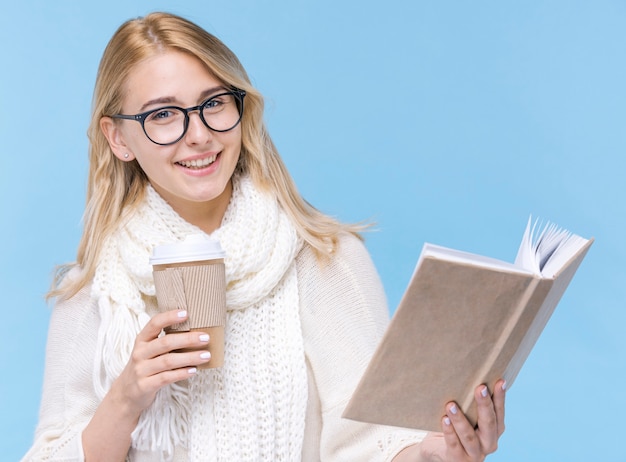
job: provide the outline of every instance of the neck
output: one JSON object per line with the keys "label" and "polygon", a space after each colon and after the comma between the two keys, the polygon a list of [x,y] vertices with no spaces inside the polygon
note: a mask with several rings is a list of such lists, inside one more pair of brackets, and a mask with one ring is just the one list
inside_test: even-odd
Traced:
{"label": "neck", "polygon": [[232,180],[229,181],[221,194],[213,200],[205,202],[200,202],[178,201],[167,198],[155,187],[157,191],[182,218],[189,223],[199,228],[209,235],[220,227],[224,216],[232,195]]}

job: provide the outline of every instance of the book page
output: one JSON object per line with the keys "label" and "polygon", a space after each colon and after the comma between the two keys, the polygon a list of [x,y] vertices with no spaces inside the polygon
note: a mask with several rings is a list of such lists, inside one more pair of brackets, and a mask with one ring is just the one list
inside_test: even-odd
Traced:
{"label": "book page", "polygon": [[588,240],[576,235],[549,222],[542,226],[538,219],[533,224],[531,216],[528,222],[515,262],[519,266],[527,269],[545,278],[553,278],[559,271],[585,244]]}
{"label": "book page", "polygon": [[491,269],[506,270],[513,272],[518,272],[528,274],[534,274],[533,271],[519,265],[489,257],[444,247],[428,243],[424,243],[421,258],[432,257],[458,263],[464,263]]}

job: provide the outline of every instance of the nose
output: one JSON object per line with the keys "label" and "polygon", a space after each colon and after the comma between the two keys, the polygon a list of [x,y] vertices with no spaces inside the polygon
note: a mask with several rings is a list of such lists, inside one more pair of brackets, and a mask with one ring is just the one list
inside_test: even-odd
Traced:
{"label": "nose", "polygon": [[187,131],[185,135],[185,142],[192,145],[199,144],[205,144],[211,140],[213,135],[212,131],[205,125],[201,118],[198,110],[195,110],[189,113],[189,121]]}

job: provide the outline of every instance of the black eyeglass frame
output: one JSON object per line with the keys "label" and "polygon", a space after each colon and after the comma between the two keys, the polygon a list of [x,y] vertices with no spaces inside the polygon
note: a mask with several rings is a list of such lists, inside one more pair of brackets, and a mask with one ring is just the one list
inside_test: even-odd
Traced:
{"label": "black eyeglass frame", "polygon": [[[246,91],[237,88],[219,93],[210,97],[197,106],[186,108],[175,106],[165,106],[150,110],[139,114],[131,115],[117,114],[111,116],[112,118],[130,120],[134,120],[140,123],[145,134],[148,139],[155,144],[162,146],[166,146],[174,144],[180,141],[185,135],[188,129],[189,123],[189,114],[198,110],[198,115],[205,126],[209,129],[215,132],[221,133],[229,131],[233,129],[240,123],[243,116],[244,108],[244,98],[246,95]],[[182,134],[174,141],[166,143],[160,143],[153,140],[148,134],[145,127],[145,121],[148,116],[156,112],[165,110],[168,109],[175,109],[180,111],[185,115],[184,124],[184,128]],[[234,95],[237,101],[239,117],[231,128],[220,130],[216,129],[210,126],[205,119],[202,110],[208,103],[214,99],[228,94]]]}

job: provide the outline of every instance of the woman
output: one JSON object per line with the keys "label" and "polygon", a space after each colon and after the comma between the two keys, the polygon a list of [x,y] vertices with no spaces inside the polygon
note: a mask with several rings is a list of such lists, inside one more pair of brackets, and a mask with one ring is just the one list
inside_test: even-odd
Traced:
{"label": "woman", "polygon": [[[57,298],[50,325],[41,413],[34,445],[23,460],[197,460],[305,460],[477,461],[493,451],[503,430],[504,386],[498,383],[492,399],[485,386],[476,389],[479,427],[474,430],[452,402],[442,412],[442,434],[428,434],[348,421],[340,416],[388,321],[384,294],[372,263],[358,236],[359,227],[341,224],[315,210],[299,196],[263,124],[263,99],[253,87],[236,56],[217,39],[194,24],[171,14],[155,13],[123,24],[106,47],[98,72],[90,130],[90,165],[85,223],[76,263],[63,268],[51,295]],[[154,245],[181,239],[199,230],[219,240],[226,253],[227,302],[228,308],[224,367],[200,371],[195,367],[211,360],[198,352],[179,352],[180,348],[199,347],[211,341],[205,333],[163,333],[163,329],[186,319],[185,311],[157,312],[149,256]]]}

